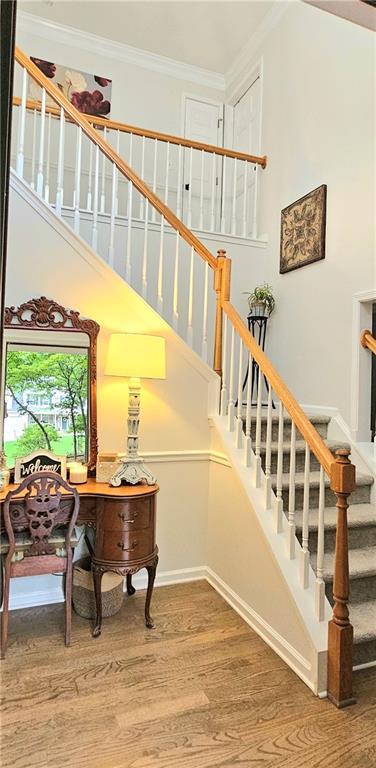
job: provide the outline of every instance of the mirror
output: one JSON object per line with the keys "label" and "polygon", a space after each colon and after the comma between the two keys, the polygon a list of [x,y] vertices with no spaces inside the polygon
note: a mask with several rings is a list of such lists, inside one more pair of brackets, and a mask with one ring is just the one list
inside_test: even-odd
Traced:
{"label": "mirror", "polygon": [[19,307],[6,307],[4,322],[4,355],[3,364],[4,378],[3,385],[4,399],[2,416],[4,449],[9,467],[14,467],[16,457],[26,455],[37,449],[47,449],[58,455],[66,456],[68,460],[79,460],[88,464],[89,469],[95,469],[97,453],[96,380],[96,343],[99,327],[95,321],[80,317],[79,313],[68,309],[45,297],[26,302]]}

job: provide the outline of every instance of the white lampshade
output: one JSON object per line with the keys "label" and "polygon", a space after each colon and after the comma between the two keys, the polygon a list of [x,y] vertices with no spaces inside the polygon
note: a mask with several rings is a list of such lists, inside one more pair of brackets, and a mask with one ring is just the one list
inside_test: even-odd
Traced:
{"label": "white lampshade", "polygon": [[166,376],[165,367],[165,338],[141,334],[113,333],[110,338],[107,360],[105,370],[105,374],[115,376],[138,378],[143,378],[164,379]]}

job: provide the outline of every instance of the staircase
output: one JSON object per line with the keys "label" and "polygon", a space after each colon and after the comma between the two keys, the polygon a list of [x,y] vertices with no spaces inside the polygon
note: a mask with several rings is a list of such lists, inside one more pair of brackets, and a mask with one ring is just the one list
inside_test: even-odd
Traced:
{"label": "staircase", "polygon": [[[357,486],[351,497],[351,504],[348,511],[348,529],[350,580],[350,613],[354,631],[354,666],[370,663],[376,661],[376,504],[371,503],[371,492],[374,481],[373,476],[357,473]],[[334,605],[333,588],[334,556],[337,520],[336,497],[326,480],[324,519],[325,518],[323,575],[326,595],[331,605]],[[310,561],[313,569],[317,573],[319,478],[320,466],[315,456],[311,454],[310,469],[309,519],[308,524]],[[295,446],[295,518],[297,540],[302,544],[303,524],[305,449],[305,441],[297,439]],[[284,427],[282,493],[284,510],[287,518],[289,506],[289,470],[291,462],[290,446],[291,420],[285,420]],[[323,416],[314,416],[310,421],[334,455],[336,450],[349,448],[348,444],[327,439],[330,418]],[[272,488],[276,491],[277,479],[278,445],[278,416],[273,417],[271,452],[271,472]],[[264,472],[266,459],[266,437],[267,419],[263,416],[261,432],[261,462]],[[252,438],[255,439],[255,427],[252,431]]]}
{"label": "staircase", "polygon": [[[357,665],[376,662],[376,507],[371,502],[372,477],[359,474],[355,485],[355,468],[349,459],[349,446],[327,441],[329,419],[321,415],[309,420],[241,319],[230,301],[231,262],[221,250],[216,258],[191,231],[168,206],[169,190],[167,185],[163,202],[135,171],[106,140],[108,128],[97,132],[93,125],[97,121],[83,117],[19,49],[15,56],[22,69],[22,96],[14,101],[19,112],[15,170],[24,179],[28,109],[33,115],[32,132],[31,187],[62,216],[67,192],[71,188],[72,230],[86,238],[90,244],[174,329],[205,362],[214,347],[214,369],[221,378],[220,404],[216,424],[248,491],[281,572],[291,584],[291,593],[320,659],[328,651],[328,695],[338,707],[352,702],[352,628],[348,615],[348,571],[350,562],[351,596],[351,619],[355,628],[354,661]],[[225,160],[234,160],[231,218],[236,226],[238,189],[235,169],[245,162],[265,167],[266,159],[219,150]],[[74,179],[68,176],[64,163],[64,136],[68,127],[75,130],[76,156]],[[87,189],[87,208],[82,204],[84,177],[81,164],[87,145],[94,170],[94,184]],[[256,407],[252,401],[249,376],[244,401],[243,384],[246,369],[249,374],[255,362],[260,372]],[[178,145],[180,169],[182,149],[188,148],[186,140],[154,134],[155,161],[158,141],[166,142],[168,161],[170,144]],[[98,219],[107,198],[111,201],[105,244],[98,235]],[[31,77],[41,87],[41,101],[27,104],[27,77]],[[44,157],[46,118],[50,132],[52,117],[59,129],[48,145],[47,162]],[[201,153],[202,170],[205,164],[205,152],[215,155],[218,149],[191,144],[190,158],[194,149]],[[50,149],[57,153],[56,179],[50,173]],[[117,225],[119,206],[126,191],[122,231]],[[128,126],[124,130],[143,139],[153,136]],[[222,209],[221,232],[226,228],[226,205]],[[56,102],[56,108],[46,107],[46,94]],[[241,208],[247,214],[246,184]],[[110,168],[109,189],[105,171],[107,162]],[[211,269],[214,277],[214,293],[211,289]],[[198,195],[204,203],[203,184]],[[317,691],[317,675],[311,686]],[[124,184],[120,196],[119,177]],[[347,541],[350,546],[350,561],[347,555]],[[332,604],[333,616],[327,629]],[[347,521],[348,497],[351,504]]]}

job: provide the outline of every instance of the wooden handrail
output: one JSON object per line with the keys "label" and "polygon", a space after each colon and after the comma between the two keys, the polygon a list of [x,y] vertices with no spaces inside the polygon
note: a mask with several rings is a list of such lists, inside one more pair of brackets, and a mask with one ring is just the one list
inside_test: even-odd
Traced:
{"label": "wooden handrail", "polygon": [[[265,170],[267,163],[267,156],[258,156],[195,141],[185,138],[154,131],[100,117],[84,114],[85,119],[93,125],[104,127],[108,129],[140,136],[163,142],[195,149],[218,155],[249,162],[260,165]],[[27,100],[26,105],[27,109],[40,111],[41,107],[41,102],[34,100]],[[56,117],[59,117],[59,110],[50,106],[46,106],[46,112]],[[14,96],[13,99],[13,106],[20,106],[22,98]]]}
{"label": "wooden handrail", "polygon": [[118,169],[151,204],[194,250],[204,260],[215,270],[217,266],[217,260],[192,232],[174,214],[125,162],[99,133],[95,129],[82,113],[77,110],[56,87],[22,51],[15,47],[15,57],[18,63],[27,70],[31,77],[55,100],[74,123],[81,127],[82,131],[97,145],[108,159],[115,164]]}
{"label": "wooden handrail", "polygon": [[244,344],[260,367],[262,372],[290,415],[295,425],[330,478],[332,466],[336,463],[331,452],[287,387],[282,379],[245,325],[239,314],[229,301],[223,301],[222,306],[224,311],[242,340]]}
{"label": "wooden handrail", "polygon": [[373,354],[376,354],[376,339],[369,330],[364,330],[361,335],[360,340],[361,345],[366,349],[370,350]]}

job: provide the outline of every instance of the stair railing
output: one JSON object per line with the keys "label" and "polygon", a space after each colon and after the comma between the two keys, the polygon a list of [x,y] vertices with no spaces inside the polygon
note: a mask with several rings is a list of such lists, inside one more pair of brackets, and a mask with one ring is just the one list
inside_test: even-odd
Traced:
{"label": "stair railing", "polygon": [[376,355],[376,339],[369,330],[364,330],[361,335],[360,340],[361,344],[363,348],[367,349],[371,352]]}
{"label": "stair railing", "polygon": [[[371,430],[371,440],[375,440],[376,436],[376,405],[375,400],[376,396],[375,389],[375,380],[374,367],[375,362],[373,359],[372,364],[372,373],[371,396],[371,418],[370,422]],[[365,330],[361,333],[360,342],[362,347],[366,349],[372,354],[376,355],[376,339],[369,330]]]}
{"label": "stair railing", "polygon": [[[104,118],[84,115],[90,124],[101,130],[106,141],[113,146],[121,157],[126,158],[129,166],[138,170],[139,176],[176,214],[191,229],[256,239],[259,190],[259,168],[264,169],[267,163],[266,158],[199,142],[114,121]],[[106,197],[105,165],[102,157],[100,211],[103,215],[108,209],[110,201]],[[44,110],[48,120],[47,130],[51,132],[51,118],[60,118],[60,110],[46,103]],[[26,111],[37,114],[41,112],[41,102],[27,98]],[[94,166],[92,151],[88,157],[89,191],[92,195]],[[13,106],[21,106],[22,99],[17,96],[13,98]],[[154,223],[156,214],[154,209],[151,214]],[[89,194],[88,208],[91,203]]]}
{"label": "stair railing", "polygon": [[[100,191],[99,180],[100,160],[110,164],[112,182],[108,253],[108,262],[122,273],[122,264],[115,265],[115,219],[118,202],[118,179],[121,175],[127,182],[127,214],[125,246],[125,277],[206,360],[208,349],[213,345],[215,370],[221,378],[220,413],[248,467],[253,485],[264,493],[264,509],[272,515],[276,532],[285,538],[287,558],[298,560],[301,588],[313,591],[316,620],[323,623],[328,617],[328,604],[325,597],[324,568],[324,509],[334,491],[337,510],[337,524],[333,591],[334,606],[328,632],[328,696],[338,707],[352,703],[352,664],[353,630],[349,620],[349,572],[347,519],[348,497],[355,487],[355,468],[349,460],[349,451],[340,449],[334,457],[240,317],[230,301],[231,261],[222,249],[216,258],[106,141],[105,136],[90,123],[20,50],[16,49],[16,59],[22,69],[22,92],[15,153],[17,175],[24,177],[25,145],[33,143],[32,157],[37,157],[31,175],[37,193],[46,200],[46,185],[51,190],[51,180],[48,176],[51,154],[57,155],[54,204],[57,214],[63,215],[65,153],[76,147],[73,191],[73,229],[80,234],[80,225],[85,223],[81,203],[83,194],[82,159],[85,137],[92,147],[94,176],[89,226],[92,247],[100,252],[98,229]],[[32,131],[26,131],[27,99],[27,81],[29,76],[41,87],[40,110],[33,109]],[[51,120],[51,112],[47,111],[47,95],[59,108],[59,134],[57,142],[45,142],[46,119]],[[315,564],[309,548],[310,522],[310,500],[315,492],[317,502],[317,555]],[[149,247],[152,234],[158,241],[156,268],[153,274]],[[174,238],[173,263],[166,266],[167,235]],[[297,464],[299,440],[304,443],[304,465],[300,470]],[[183,246],[189,259],[185,272],[180,268]],[[146,208],[143,221],[133,213],[141,203]],[[243,401],[243,377],[246,370],[248,374],[245,403]],[[214,272],[214,292],[209,289],[209,268]],[[148,208],[156,211],[155,222],[149,220]],[[65,139],[68,128],[74,131],[65,147]],[[186,320],[182,324],[182,306]],[[273,441],[277,449],[272,456]],[[257,384],[254,396],[255,370]],[[273,468],[273,455],[278,458]],[[295,535],[300,532],[301,544]],[[298,507],[302,510],[298,520]]]}

